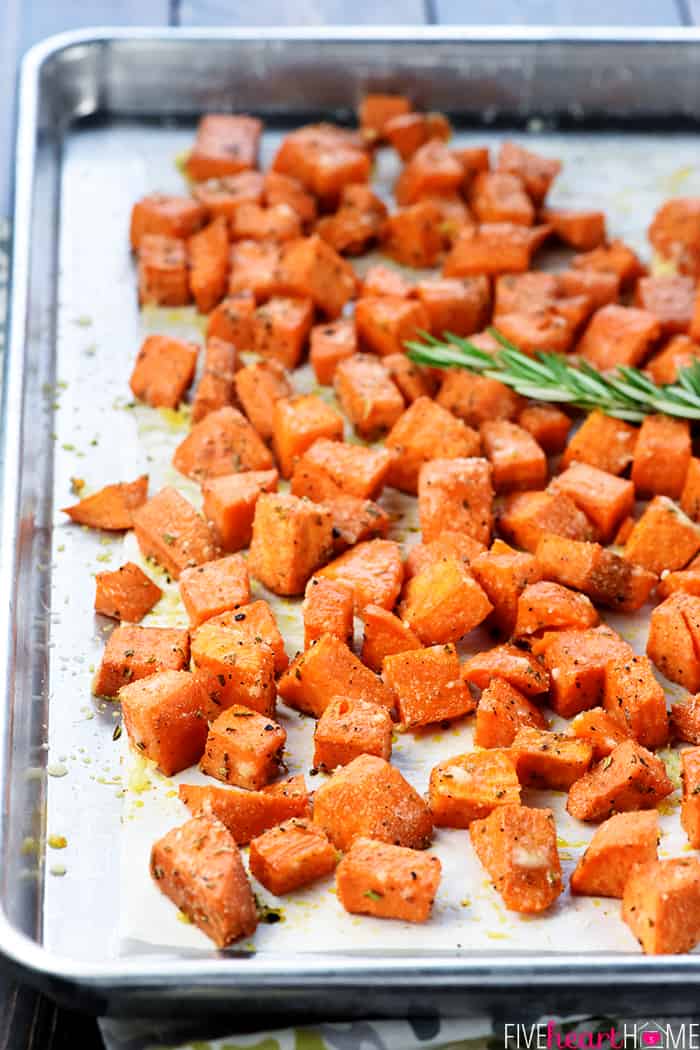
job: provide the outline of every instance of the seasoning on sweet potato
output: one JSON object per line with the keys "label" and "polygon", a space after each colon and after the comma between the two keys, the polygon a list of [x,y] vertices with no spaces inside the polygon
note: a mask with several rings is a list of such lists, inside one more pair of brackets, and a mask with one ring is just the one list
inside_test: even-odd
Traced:
{"label": "seasoning on sweet potato", "polygon": [[356,278],[352,266],[317,234],[290,242],[284,246],[279,265],[279,279],[287,294],[311,300],[316,307],[331,320],[338,318],[347,302],[356,295]]}
{"label": "seasoning on sweet potato", "polygon": [[382,141],[384,135],[386,123],[391,119],[411,112],[412,106],[410,99],[404,95],[384,93],[368,93],[363,98],[358,108],[358,118],[361,129],[370,142]]}
{"label": "seasoning on sweet potato", "polygon": [[207,479],[202,484],[203,512],[212,529],[218,544],[224,552],[234,552],[249,546],[252,536],[252,528],[257,500],[263,492],[273,492],[277,490],[278,475],[276,470],[250,471]]}
{"label": "seasoning on sweet potato", "polygon": [[652,245],[662,258],[671,262],[680,273],[696,277],[700,274],[700,201],[696,198],[681,197],[666,200],[657,211],[648,231],[649,239]]}
{"label": "seasoning on sweet potato", "polygon": [[215,337],[207,338],[203,373],[197,386],[192,405],[192,422],[198,422],[210,413],[234,402],[235,396],[234,376],[237,365],[237,351],[235,346]]}
{"label": "seasoning on sweet potato", "polygon": [[607,757],[615,748],[618,744],[631,737],[627,725],[623,726],[616,721],[601,707],[595,707],[581,712],[574,717],[570,726],[572,733],[577,737],[588,740],[593,749],[593,758],[595,762]]}
{"label": "seasoning on sweet potato", "polygon": [[429,918],[441,875],[441,863],[438,856],[362,838],[355,841],[338,866],[336,880],[338,898],[344,909],[350,913],[417,923],[426,922]]}
{"label": "seasoning on sweet potato", "polygon": [[416,575],[425,568],[446,558],[453,558],[468,568],[477,556],[485,552],[485,546],[465,533],[448,530],[443,530],[436,538],[428,543],[418,543],[409,550],[405,564],[405,579],[407,580]]}
{"label": "seasoning on sweet potato", "polygon": [[576,310],[576,321],[565,315],[560,304],[561,302],[537,309],[528,308],[517,312],[499,314],[497,321],[497,325],[501,335],[517,345],[521,351],[532,356],[541,351],[550,351],[565,354],[572,348],[580,311]]}
{"label": "seasoning on sweet potato", "polygon": [[588,770],[594,753],[591,744],[584,739],[533,727],[526,726],[519,729],[511,745],[511,753],[520,782],[523,786],[565,791]]}
{"label": "seasoning on sweet potato", "polygon": [[428,319],[427,329],[439,338],[443,338],[446,332],[460,336],[467,336],[483,329],[489,320],[490,292],[488,280],[482,277],[466,278],[427,278],[418,282],[416,286],[416,295],[427,311]]}
{"label": "seasoning on sweet potato", "polygon": [[252,349],[253,343],[253,322],[255,311],[255,299],[251,291],[228,294],[210,314],[207,321],[206,334],[207,340],[219,340],[226,344],[232,344],[237,351]]}
{"label": "seasoning on sweet potato", "polygon": [[679,954],[689,952],[700,941],[700,860],[694,856],[657,861],[653,860],[634,867],[624,887],[622,906],[622,917],[640,943],[645,954]]}
{"label": "seasoning on sweet potato", "polygon": [[277,595],[302,595],[309,577],[330,558],[333,546],[331,514],[324,506],[286,494],[263,493],[256,504],[248,563],[250,573]]}
{"label": "seasoning on sweet potato", "polygon": [[655,496],[635,525],[625,545],[624,554],[627,559],[658,575],[664,571],[684,568],[700,548],[700,526],[689,519],[673,501],[665,496]]}
{"label": "seasoning on sweet potato", "polygon": [[247,845],[253,838],[293,817],[308,818],[311,814],[309,796],[303,776],[297,775],[279,783],[275,783],[254,791],[233,787],[221,787],[216,785],[180,784],[178,791],[179,797],[193,815],[210,814],[225,825],[239,846]]}
{"label": "seasoning on sweet potato", "polygon": [[635,287],[635,304],[656,317],[661,327],[662,334],[668,336],[688,332],[692,318],[696,292],[694,279],[681,275],[662,275],[640,278]]}
{"label": "seasoning on sweet potato", "polygon": [[254,320],[254,348],[262,357],[279,361],[284,367],[294,368],[299,364],[307,343],[313,322],[313,308],[311,300],[307,298],[293,298],[274,296],[257,308]]}
{"label": "seasoning on sweet potato", "polygon": [[129,561],[116,570],[96,573],[96,590],[94,608],[97,613],[122,621],[137,623],[149,612],[162,596],[162,590],[134,563]]}
{"label": "seasoning on sweet potato", "polygon": [[124,531],[133,527],[133,520],[135,512],[147,502],[148,475],[142,475],[132,482],[121,482],[108,485],[81,500],[76,504],[62,510],[74,523],[107,531]]}
{"label": "seasoning on sweet potato", "polygon": [[336,204],[344,187],[349,184],[366,181],[370,172],[370,159],[361,133],[347,130],[330,124],[323,123],[300,127],[286,136],[276,154],[272,166],[273,170],[289,175],[297,179],[320,200],[323,207],[327,210]]}
{"label": "seasoning on sweet potato", "polygon": [[224,825],[211,816],[202,815],[169,832],[154,844],[151,851],[150,868],[152,877],[161,891],[221,949],[234,942],[254,933],[258,922],[256,903],[235,841]]}
{"label": "seasoning on sweet potato", "polygon": [[352,356],[357,350],[357,336],[354,323],[349,319],[315,325],[311,330],[309,358],[319,385],[332,385],[335,369],[340,362]]}
{"label": "seasoning on sweet potato", "polygon": [[455,642],[483,622],[492,610],[492,606],[483,590],[462,563],[453,558],[445,558],[424,568],[407,582],[399,609],[399,614],[426,646]]}
{"label": "seasoning on sweet potato", "polygon": [[437,403],[472,427],[478,427],[486,420],[514,419],[523,400],[510,388],[496,379],[469,373],[462,369],[451,369],[444,372],[440,389],[436,399]]}
{"label": "seasoning on sweet potato", "polygon": [[196,627],[210,618],[248,603],[250,599],[250,584],[246,562],[240,554],[232,554],[227,557],[217,559],[198,566],[185,569],[181,573],[179,586],[181,598],[192,627]]}
{"label": "seasoning on sweet potato", "polygon": [[265,174],[263,178],[263,185],[264,199],[269,208],[282,204],[286,205],[297,214],[303,226],[307,226],[313,223],[317,214],[317,207],[315,197],[305,189],[302,183],[292,177],[270,169]]}
{"label": "seasoning on sweet potato", "polygon": [[485,545],[490,541],[493,524],[493,489],[491,479],[491,468],[486,459],[474,458],[432,459],[421,466],[418,479],[418,502],[421,533],[425,543],[437,539],[447,527],[454,531],[466,533]]}
{"label": "seasoning on sweet potato", "polygon": [[206,114],[199,122],[195,143],[185,162],[185,170],[190,179],[197,181],[224,176],[257,167],[258,151],[262,127],[262,121],[246,115]]}
{"label": "seasoning on sweet potato", "polygon": [[185,240],[197,231],[203,225],[206,215],[205,209],[199,201],[186,196],[178,196],[159,193],[152,193],[138,200],[132,207],[130,226],[130,243],[133,251],[137,252],[144,235],[153,234]]}
{"label": "seasoning on sweet potato", "polygon": [[590,301],[593,310],[618,300],[620,281],[619,276],[613,272],[598,271],[591,269],[572,269],[561,271],[557,274],[559,293],[568,296],[586,295]]}
{"label": "seasoning on sweet potato", "polygon": [[627,727],[634,739],[643,746],[652,750],[663,746],[667,743],[669,731],[664,690],[654,676],[650,660],[644,655],[615,656],[606,666],[603,705],[611,717]]}
{"label": "seasoning on sweet potato", "polygon": [[523,913],[538,913],[549,908],[564,890],[557,846],[554,818],[551,809],[535,809],[519,805],[498,806],[485,818],[472,823],[469,830],[472,845],[480,861],[488,873],[507,909]]}
{"label": "seasoning on sweet potato", "polygon": [[646,310],[614,304],[610,304],[598,310],[593,316],[578,345],[577,352],[593,366],[601,370],[612,369],[620,365],[638,366],[644,362],[661,333],[661,326],[655,315]]}
{"label": "seasoning on sweet potato", "polygon": [[385,125],[384,132],[386,139],[396,150],[403,161],[407,161],[423,146],[432,138],[438,138],[446,141],[450,138],[451,130],[449,124],[442,114],[418,113],[407,113],[392,117]]}
{"label": "seasoning on sweet potato", "polygon": [[353,638],[353,592],[351,587],[340,581],[317,577],[311,577],[306,586],[305,597],[302,606],[302,613],[304,624],[304,648],[307,649],[325,633],[331,634],[347,645],[351,645]]}
{"label": "seasoning on sweet potato", "polygon": [[542,631],[594,627],[599,621],[599,616],[588,597],[559,584],[544,580],[527,586],[518,598],[517,615],[514,631],[514,637],[524,638]]}
{"label": "seasoning on sweet potato", "polygon": [[420,469],[426,461],[433,459],[467,458],[480,455],[480,440],[478,434],[439,405],[427,398],[420,398],[410,406],[396,422],[386,439],[386,447],[395,450],[396,456],[389,469],[388,483],[406,492],[416,494]]}
{"label": "seasoning on sweet potato", "polygon": [[334,553],[338,555],[359,543],[386,536],[391,523],[389,515],[377,504],[370,500],[364,500],[342,493],[338,493],[323,500],[323,504],[331,514]]}
{"label": "seasoning on sweet potato", "polygon": [[530,433],[509,420],[494,420],[481,423],[480,433],[485,453],[492,466],[493,481],[496,491],[536,488],[545,484],[547,477],[547,462],[545,454]]}
{"label": "seasoning on sweet potato", "polygon": [[504,750],[494,749],[480,752],[472,752],[444,760],[433,768],[430,775],[429,792],[429,802],[435,826],[458,828],[468,828],[473,821],[484,818],[496,808],[505,805],[518,805],[520,801],[520,786],[511,754]]}
{"label": "seasoning on sweet potato", "polygon": [[234,704],[226,709],[210,724],[204,752],[200,764],[202,772],[223,782],[245,788],[260,789],[277,775],[287,735],[284,729],[268,717],[239,704]]}
{"label": "seasoning on sweet potato", "polygon": [[427,648],[417,649],[389,655],[383,660],[383,675],[385,683],[395,698],[400,721],[407,727],[412,728],[460,717],[475,710],[476,704],[466,683],[461,680],[458,656],[453,645],[435,645]]}
{"label": "seasoning on sweet potato", "polygon": [[172,776],[198,762],[204,751],[207,734],[207,719],[212,716],[212,708],[204,679],[185,670],[159,670],[158,672],[123,685],[119,692],[123,720],[130,742],[135,749],[158,766],[165,776]]}
{"label": "seasoning on sweet potato", "polygon": [[347,184],[341,193],[338,210],[334,214],[324,216],[316,223],[315,231],[340,254],[355,256],[366,252],[379,235],[388,210],[383,201],[364,183]]}
{"label": "seasoning on sweet potato", "polygon": [[680,504],[683,511],[692,521],[696,522],[700,521],[700,459],[692,457],[689,462],[682,491],[680,497]]}
{"label": "seasoning on sweet potato", "polygon": [[688,421],[660,415],[650,415],[645,417],[640,429],[635,449],[631,476],[639,496],[665,495],[677,500],[681,495],[691,457],[690,427]]}
{"label": "seasoning on sweet potato", "polygon": [[268,206],[262,206],[258,203],[244,202],[237,207],[230,221],[229,229],[231,240],[262,240],[282,243],[298,238],[302,235],[302,224],[298,213],[288,204],[284,202]]}
{"label": "seasoning on sweet potato", "polygon": [[229,263],[229,237],[228,225],[225,217],[218,217],[201,230],[190,237],[187,243],[189,262],[189,276],[191,293],[199,313],[204,314],[209,313],[223,298],[227,288]]}
{"label": "seasoning on sweet potato", "polygon": [[657,587],[657,596],[661,601],[677,591],[680,591],[700,598],[700,569],[689,567],[682,571],[664,571]]}
{"label": "seasoning on sweet potato", "polygon": [[330,874],[335,869],[337,862],[337,853],[326,835],[309,820],[293,818],[278,826],[270,829],[250,842],[249,862],[251,874],[270,892],[277,896],[292,892]]}
{"label": "seasoning on sweet potato", "polygon": [[603,543],[610,542],[624,519],[632,514],[635,496],[634,485],[631,481],[616,476],[589,464],[581,462],[574,462],[551,482],[550,491],[563,493],[583,511],[596,528],[599,539]]}
{"label": "seasoning on sweet potato", "polygon": [[547,455],[554,455],[562,452],[565,447],[572,424],[572,420],[565,412],[553,405],[532,403],[526,405],[517,413],[516,422],[521,428],[529,432],[535,441]]}
{"label": "seasoning on sweet potato", "polygon": [[430,319],[425,307],[417,300],[401,298],[384,297],[378,298],[358,299],[355,311],[355,321],[358,338],[369,350],[383,356],[404,351],[406,341],[418,338],[421,332],[427,331],[430,327]]}
{"label": "seasoning on sweet potato", "polygon": [[189,274],[186,245],[184,240],[159,234],[149,234],[141,236],[138,252],[138,298],[140,306],[178,306],[187,305],[190,301]]}
{"label": "seasoning on sweet potato", "polygon": [[532,226],[535,219],[535,212],[532,202],[525,189],[523,182],[519,176],[505,171],[489,171],[476,174],[471,181],[468,198],[471,210],[480,223],[512,223],[517,225]]}
{"label": "seasoning on sweet potato", "polygon": [[234,705],[241,705],[268,718],[274,716],[276,695],[274,676],[275,659],[271,649],[265,642],[242,638],[227,629],[227,625],[216,617],[197,627],[192,636],[192,656],[195,666],[209,676],[209,691],[213,707],[217,713]]}
{"label": "seasoning on sweet potato", "polygon": [[529,269],[532,257],[551,231],[548,226],[525,227],[507,223],[489,223],[474,227],[466,227],[460,231],[443,265],[443,276],[456,277],[521,273]]}
{"label": "seasoning on sweet potato", "polygon": [[313,820],[328,836],[337,848],[346,852],[357,839],[367,838],[413,849],[424,849],[430,844],[433,827],[430,811],[425,801],[396,768],[383,759],[373,755],[361,755],[337,771],[316,790],[314,797]]}
{"label": "seasoning on sweet potato", "polygon": [[235,377],[235,387],[237,396],[244,413],[261,438],[267,442],[272,436],[272,408],[279,399],[291,397],[293,390],[282,363],[274,359],[268,359],[251,363],[238,371]]}
{"label": "seasoning on sweet potato", "polygon": [[617,476],[621,475],[633,460],[639,429],[629,424],[606,415],[599,411],[595,411],[588,414],[576,432],[572,435],[564,452],[562,466],[566,467],[575,462],[584,463]]}
{"label": "seasoning on sweet potato", "polygon": [[606,221],[604,212],[592,210],[588,211],[554,208],[548,208],[539,214],[541,219],[552,227],[553,234],[566,244],[580,252],[590,251],[604,243],[606,239]]}
{"label": "seasoning on sweet potato", "polygon": [[633,250],[623,242],[619,240],[613,240],[605,245],[575,256],[571,261],[571,266],[576,270],[608,273],[613,274],[618,278],[620,287],[623,291],[631,287],[646,272],[643,265]]}
{"label": "seasoning on sweet potato", "polygon": [[391,452],[383,448],[372,448],[319,437],[305,452],[296,464],[292,480],[292,491],[297,495],[320,501],[343,493],[364,499],[375,499],[381,494],[393,456]]}
{"label": "seasoning on sweet potato", "polygon": [[274,660],[274,670],[276,674],[282,673],[287,667],[289,663],[283,639],[270,605],[264,600],[256,600],[235,611],[223,613],[209,621],[212,629],[221,627],[234,637],[237,644],[242,646],[249,645],[266,646],[272,651]]}
{"label": "seasoning on sweet potato", "polygon": [[185,568],[210,561],[218,555],[214,538],[205,520],[194,508],[190,502],[172,487],[165,487],[134,513],[133,525],[137,541],[144,557],[151,558],[163,567],[175,580]]}
{"label": "seasoning on sweet potato", "polygon": [[578,820],[599,823],[615,813],[656,808],[659,802],[674,791],[662,760],[633,740],[626,740],[616,746],[613,751],[570,787],[567,803],[567,811]]}
{"label": "seasoning on sweet potato", "polygon": [[154,407],[164,407],[176,409],[182,400],[194,377],[199,347],[195,344],[166,336],[152,335],[145,339],[138,353],[131,375],[129,385],[135,397]]}
{"label": "seasoning on sweet potato", "polygon": [[545,533],[540,539],[535,554],[544,579],[551,580],[584,593],[598,604],[617,610],[629,612],[637,611],[648,599],[656,583],[656,574],[595,543],[577,541]]}
{"label": "seasoning on sweet potato", "polygon": [[404,400],[398,388],[393,382],[387,369],[373,354],[356,354],[338,363],[334,375],[333,384],[340,406],[359,436],[368,440],[375,440],[390,431],[404,411]]}
{"label": "seasoning on sweet potato", "polygon": [[400,593],[404,573],[400,547],[396,542],[382,539],[373,539],[359,544],[338,557],[317,572],[318,576],[347,583],[353,588],[355,611],[359,615],[368,603],[392,610]]}
{"label": "seasoning on sweet potato", "polygon": [[545,730],[548,724],[540,709],[522,693],[503,678],[493,676],[484,688],[480,698],[476,713],[474,742],[477,746],[485,748],[509,748],[521,728],[528,726]]}
{"label": "seasoning on sweet potato", "polygon": [[595,532],[592,525],[584,513],[565,495],[550,491],[533,491],[511,494],[501,508],[498,517],[498,525],[504,536],[519,547],[534,553],[542,536],[549,533],[576,540],[587,541],[595,539]]}
{"label": "seasoning on sweet potato", "polygon": [[[383,223],[381,229],[381,250],[396,262],[404,266],[418,268],[428,268],[436,265],[443,251],[442,216],[440,207],[432,200],[420,200],[395,210]],[[428,327],[427,323],[421,327]]]}
{"label": "seasoning on sweet potato", "polygon": [[562,166],[561,161],[554,158],[544,157],[511,141],[505,141],[499,151],[496,170],[518,175],[522,180],[528,193],[536,205],[542,204],[553,181],[559,173]]}
{"label": "seasoning on sweet potato", "polygon": [[412,204],[429,194],[448,195],[457,191],[461,185],[464,175],[463,168],[446,144],[438,139],[434,139],[419,148],[405,165],[395,187],[396,202],[401,206]]}
{"label": "seasoning on sweet potato", "polygon": [[493,679],[503,679],[515,688],[529,696],[537,696],[548,692],[550,685],[550,677],[546,668],[528,652],[510,644],[505,644],[470,656],[462,666],[462,678],[484,691]]}
{"label": "seasoning on sweet potato", "polygon": [[413,296],[415,291],[414,287],[398,268],[384,264],[377,264],[369,267],[360,284],[360,297],[364,298],[373,297],[380,297],[409,298]]}
{"label": "seasoning on sweet potato", "polygon": [[279,271],[282,252],[281,245],[271,241],[261,242],[246,239],[232,245],[230,255],[229,295],[237,295],[244,292],[252,293],[257,302],[263,302],[273,296],[283,292]]}
{"label": "seasoning on sweet potato", "polygon": [[397,352],[383,357],[383,363],[387,369],[391,378],[399,390],[407,404],[411,404],[420,397],[431,396],[435,388],[433,377],[428,369],[414,362],[403,352]]}
{"label": "seasoning on sweet potato", "polygon": [[694,849],[700,848],[700,748],[693,747],[680,751],[682,790],[681,815],[681,824],[688,838],[689,845]]}
{"label": "seasoning on sweet potato", "polygon": [[379,676],[372,673],[351,651],[345,644],[331,634],[324,634],[303,653],[298,654],[278,683],[278,692],[287,705],[317,718],[321,716],[333,698],[339,696],[348,699],[364,699],[390,710],[394,708],[394,697]]}
{"label": "seasoning on sweet potato", "polygon": [[563,630],[556,633],[544,652],[544,664],[551,677],[550,705],[560,716],[569,718],[587,709],[602,704],[605,684],[605,669],[611,659],[619,657],[624,659],[634,656],[630,646],[614,631],[606,625],[588,629]]}
{"label": "seasoning on sweet potato", "polygon": [[527,585],[539,581],[541,574],[536,561],[532,554],[516,551],[498,539],[489,551],[478,554],[471,561],[471,570],[493,606],[491,617],[495,625],[503,635],[508,636],[512,634],[516,622],[518,598]]}
{"label": "seasoning on sweet potato", "polygon": [[329,771],[348,764],[361,754],[375,755],[388,761],[391,755],[393,724],[389,711],[384,707],[359,697],[349,699],[338,695],[328,704],[317,723],[314,735],[314,766]]}
{"label": "seasoning on sweet potato", "polygon": [[122,623],[112,631],[105,647],[100,665],[93,681],[93,692],[95,696],[111,698],[116,697],[121,687],[159,672],[168,670],[181,671],[189,665],[190,645],[187,629],[145,627]]}
{"label": "seasoning on sweet potato", "polygon": [[682,685],[692,693],[700,692],[700,599],[682,592],[676,592],[655,608],[651,613],[646,653],[666,678]]}
{"label": "seasoning on sweet potato", "polygon": [[280,399],[275,402],[272,413],[273,446],[282,476],[288,478],[292,475],[295,464],[308,448],[321,438],[334,439],[342,442],[343,432],[343,419],[337,411],[316,395],[308,394],[289,398]]}
{"label": "seasoning on sweet potato", "polygon": [[380,606],[369,604],[362,609],[364,629],[361,659],[364,664],[377,673],[381,673],[383,660],[387,656],[415,649],[421,648],[420,640],[413,630],[397,616]]}
{"label": "seasoning on sweet potato", "polygon": [[636,865],[656,860],[659,834],[658,813],[652,810],[615,814],[598,827],[571,877],[570,886],[572,894],[600,897],[622,898],[627,880]]}
{"label": "seasoning on sweet potato", "polygon": [[236,211],[241,205],[250,203],[261,204],[263,200],[264,184],[264,176],[260,171],[245,170],[232,174],[206,179],[195,184],[192,188],[193,197],[197,200],[210,220],[223,217],[229,225],[235,217]]}

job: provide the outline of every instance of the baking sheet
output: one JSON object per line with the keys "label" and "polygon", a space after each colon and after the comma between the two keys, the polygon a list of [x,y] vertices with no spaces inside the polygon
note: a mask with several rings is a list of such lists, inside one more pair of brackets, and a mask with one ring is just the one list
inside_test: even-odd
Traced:
{"label": "baking sheet", "polygon": [[[49,751],[47,805],[36,841],[26,842],[28,874],[34,856],[48,841],[44,901],[44,942],[49,948],[87,959],[211,949],[203,934],[183,922],[150,881],[146,860],[153,839],[188,817],[175,795],[177,781],[198,779],[194,770],[167,782],[112,736],[118,717],[117,705],[91,699],[90,682],[110,626],[92,613],[95,572],[139,557],[133,537],[110,539],[69,524],[56,509],[51,562]],[[149,472],[151,494],[167,482],[196,502],[199,490],[170,467],[170,453],[188,430],[187,412],[161,412],[132,404],[128,384],[134,356],[146,332],[160,331],[202,340],[201,324],[192,310],[138,310],[126,233],[131,203],[145,192],[183,188],[174,159],[191,145],[192,131],[129,122],[76,129],[66,140],[60,192],[59,303],[56,386],[46,390],[44,410],[52,414],[57,455],[53,482],[55,508],[71,504],[71,477],[85,478],[88,488]],[[261,927],[253,940],[257,952],[426,950],[635,951],[636,943],[618,916],[618,903],[563,897],[547,917],[526,919],[506,913],[472,852],[466,832],[439,829],[434,842],[445,869],[433,920],[422,928],[345,915],[331,891],[332,880],[283,900],[283,923]],[[621,236],[648,257],[645,230],[656,207],[671,194],[700,194],[697,140],[689,134],[550,134],[534,127],[529,146],[563,159],[565,168],[552,193],[552,205],[605,208],[612,236]],[[471,726],[468,720],[449,729],[399,735],[392,760],[421,792],[426,789],[430,768],[440,759],[471,748]],[[563,794],[527,791],[525,801],[555,808],[565,875],[569,874],[592,831],[565,815]],[[313,722],[280,708],[280,719],[288,731],[291,771],[309,771]],[[681,853],[685,838],[678,832],[677,792],[663,805],[661,855]],[[173,587],[144,624],[186,623]],[[289,602],[272,599],[291,656],[301,643]],[[645,616],[618,625],[640,652],[646,640]],[[389,187],[396,170],[388,151],[380,157],[379,180]],[[496,147],[501,135],[457,135],[457,145],[484,143]],[[409,543],[417,538],[410,521],[396,522],[393,534]],[[272,132],[264,138],[263,164],[271,158],[279,137]],[[404,500],[388,489],[381,502],[397,511]],[[294,373],[297,388],[315,388],[310,374]],[[261,889],[261,899],[276,903]]]}

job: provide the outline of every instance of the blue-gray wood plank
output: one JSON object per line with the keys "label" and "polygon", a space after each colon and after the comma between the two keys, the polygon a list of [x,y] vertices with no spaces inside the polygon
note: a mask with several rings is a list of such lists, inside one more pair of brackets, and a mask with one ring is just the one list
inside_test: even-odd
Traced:
{"label": "blue-gray wood plank", "polygon": [[436,22],[443,24],[504,25],[534,25],[631,26],[636,25],[659,26],[678,26],[683,24],[681,8],[676,0],[607,0],[604,4],[599,0],[489,0],[488,4],[477,0],[432,0]]}
{"label": "blue-gray wood plank", "polygon": [[237,26],[244,25],[266,26],[277,25],[340,25],[347,24],[374,25],[409,25],[423,24],[426,20],[426,0],[325,0],[296,0],[295,4],[282,0],[256,0],[251,4],[235,3],[225,0],[179,0],[179,24],[184,26],[203,25]]}

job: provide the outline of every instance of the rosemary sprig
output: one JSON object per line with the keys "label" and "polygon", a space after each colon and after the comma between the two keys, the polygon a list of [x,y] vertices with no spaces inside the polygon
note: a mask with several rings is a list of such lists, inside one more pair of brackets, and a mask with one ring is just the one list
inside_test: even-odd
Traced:
{"label": "rosemary sprig", "polygon": [[408,356],[417,363],[443,368],[459,367],[501,381],[523,396],[540,401],[565,403],[586,411],[598,410],[608,415],[638,423],[651,413],[661,413],[688,419],[700,420],[700,360],[680,370],[676,382],[660,387],[638,369],[622,365],[613,373],[602,374],[585,361],[580,361],[575,365],[559,354],[540,352],[534,357],[527,356],[493,327],[490,331],[503,348],[493,353],[481,350],[468,340],[445,332],[443,341],[422,332],[423,342],[407,341]]}

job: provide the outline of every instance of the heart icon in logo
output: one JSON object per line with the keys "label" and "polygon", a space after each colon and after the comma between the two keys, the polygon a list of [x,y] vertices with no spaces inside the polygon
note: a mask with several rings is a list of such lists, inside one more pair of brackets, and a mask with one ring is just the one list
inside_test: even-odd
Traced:
{"label": "heart icon in logo", "polygon": [[661,1041],[661,1033],[657,1031],[645,1031],[642,1035],[642,1041],[646,1047],[655,1047],[660,1045]]}

